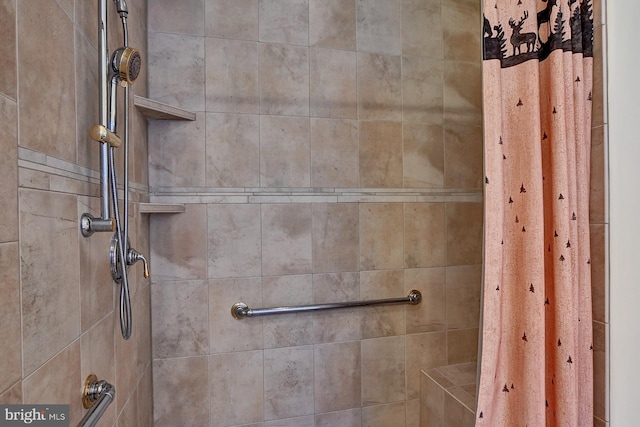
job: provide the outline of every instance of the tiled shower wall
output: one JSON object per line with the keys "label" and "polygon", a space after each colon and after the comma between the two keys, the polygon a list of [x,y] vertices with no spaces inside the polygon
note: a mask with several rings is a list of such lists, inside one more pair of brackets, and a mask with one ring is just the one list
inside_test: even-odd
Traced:
{"label": "tiled shower wall", "polygon": [[[417,426],[419,422],[419,370],[423,368],[475,360],[477,351],[482,233],[482,134],[479,0],[191,0],[187,1],[149,0],[150,98],[197,112],[196,122],[153,122],[149,129],[149,169],[152,201],[186,204],[185,213],[156,215],[151,219],[154,416],[155,426]],[[288,305],[403,296],[413,287],[422,290],[425,301],[418,307],[401,306],[235,320],[230,315],[231,304],[241,300],[253,307]]]}
{"label": "tiled shower wall", "polygon": [[[51,0],[28,1],[0,0],[0,55],[3,59],[3,69],[0,75],[0,169],[2,176],[0,183],[0,295],[0,403],[51,404],[70,404],[70,425],[75,425],[82,417],[81,391],[85,378],[91,373],[113,384],[117,389],[116,400],[107,410],[100,425],[152,425],[152,394],[150,319],[150,286],[141,277],[141,267],[131,268],[134,321],[133,337],[127,342],[121,339],[115,301],[115,287],[110,278],[108,255],[110,233],[97,234],[87,239],[79,234],[79,217],[84,212],[98,213],[98,145],[88,139],[88,128],[98,120],[97,1]],[[131,176],[135,182],[132,196],[137,200],[147,197],[146,121],[132,109],[133,124]],[[129,0],[131,43],[146,53],[146,1]],[[148,254],[148,220],[137,215],[134,208],[131,218],[132,244]],[[121,39],[121,30],[115,18],[110,20],[112,47]],[[146,89],[146,76],[141,76],[134,89],[144,96]],[[115,16],[113,4],[109,2],[110,16]]]}
{"label": "tiled shower wall", "polygon": [[608,136],[608,117],[606,105],[607,96],[606,91],[606,17],[604,13],[606,6],[606,0],[594,0],[594,81],[592,131],[590,214],[592,285],[594,352],[594,427],[609,426],[608,344],[609,328],[608,295],[609,278],[608,267],[608,237],[609,227],[608,204]]}

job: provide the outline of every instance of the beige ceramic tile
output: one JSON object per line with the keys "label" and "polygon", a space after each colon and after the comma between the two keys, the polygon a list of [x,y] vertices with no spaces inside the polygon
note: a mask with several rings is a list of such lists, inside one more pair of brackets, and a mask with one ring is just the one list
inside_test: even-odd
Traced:
{"label": "beige ceramic tile", "polygon": [[278,44],[260,43],[259,48],[260,109],[261,114],[308,116],[309,112],[309,51],[307,47]]}
{"label": "beige ceramic tile", "polygon": [[442,123],[443,117],[443,62],[431,58],[402,56],[403,121],[410,123]]}
{"label": "beige ceramic tile", "polygon": [[309,46],[309,0],[260,0],[260,4],[259,33],[261,42],[282,43]]}
{"label": "beige ceramic tile", "polygon": [[401,71],[401,56],[374,54],[360,52],[357,59],[358,87],[358,117],[362,120],[387,120],[400,121],[402,117],[402,94]]}
{"label": "beige ceramic tile", "polygon": [[355,51],[356,49],[356,0],[309,0],[309,45],[317,47]]}
{"label": "beige ceramic tile", "polygon": [[360,186],[372,188],[382,187],[389,188],[401,188],[403,184],[402,133],[402,125],[398,122],[369,122],[361,121],[359,132],[359,168]]}
{"label": "beige ceramic tile", "polygon": [[310,49],[310,115],[314,117],[343,118],[353,119],[357,118],[357,101],[356,90],[357,86],[356,69],[356,52],[322,49]]}
{"label": "beige ceramic tile", "polygon": [[445,223],[445,203],[407,203],[404,207],[404,266],[408,268],[446,266]]}
{"label": "beige ceramic tile", "polygon": [[116,393],[115,404],[117,413],[121,412],[126,404],[136,391],[138,364],[139,348],[137,336],[139,335],[138,325],[136,321],[136,309],[135,296],[131,296],[133,297],[132,311],[134,316],[133,321],[133,329],[131,338],[125,341],[122,337],[120,322],[117,316],[113,323],[113,329],[115,345],[115,355],[114,359],[115,363],[115,384],[120,392]]}
{"label": "beige ceramic tile", "polygon": [[361,427],[362,423],[362,410],[359,408],[353,409],[322,414],[317,414],[315,417],[315,427],[335,427],[339,426],[344,427]]}
{"label": "beige ceramic tile", "polygon": [[279,275],[311,273],[312,269],[311,204],[265,204],[261,206],[262,228],[262,275]]}
{"label": "beige ceramic tile", "polygon": [[190,204],[185,206],[185,212],[179,214],[153,215],[150,221],[151,255],[151,269],[154,282],[171,280],[198,279],[207,278],[207,226],[206,209],[204,205]]}
{"label": "beige ceramic tile", "polygon": [[137,427],[138,419],[138,400],[135,396],[128,401],[119,415],[117,422],[117,427]]}
{"label": "beige ceramic tile", "polygon": [[414,399],[406,402],[406,427],[420,427],[420,399]]}
{"label": "beige ceramic tile", "polygon": [[482,261],[482,240],[483,218],[483,203],[446,203],[446,210],[447,255],[447,265],[463,265],[480,264]]}
{"label": "beige ceramic tile", "polygon": [[360,341],[349,342],[318,345],[314,347],[315,412],[328,412],[361,407]]}
{"label": "beige ceramic tile", "polygon": [[0,197],[3,201],[0,207],[0,213],[4,219],[0,225],[0,242],[16,241],[18,238],[18,194],[17,190],[18,186],[17,148],[18,144],[17,127],[17,106],[15,102],[11,101],[0,95],[0,146],[4,154],[0,158],[0,168],[3,172],[3,178],[0,184]]}
{"label": "beige ceramic tile", "polygon": [[420,400],[421,404],[420,409],[421,426],[444,427],[444,390],[432,380],[424,374],[420,374]]}
{"label": "beige ceramic tile", "polygon": [[445,160],[444,164],[445,176],[445,188],[454,189],[470,189],[477,190],[482,188],[483,176],[483,127],[446,125],[444,134],[445,145]]}
{"label": "beige ceramic tile", "polygon": [[[356,340],[361,339],[361,324],[362,310],[359,308],[349,309],[331,310],[315,313],[313,318],[314,326],[314,343],[323,343]],[[346,272],[344,273],[320,274],[313,274],[313,304],[355,301],[360,300],[360,285],[359,272]]]}
{"label": "beige ceramic tile", "polygon": [[444,418],[445,426],[458,427],[473,427],[475,424],[475,417],[472,411],[464,407],[461,403],[448,393],[445,393],[444,402]]}
{"label": "beige ceramic tile", "polygon": [[264,350],[264,412],[265,420],[272,420],[313,414],[314,410],[313,352],[313,346],[294,347]]}
{"label": "beige ceramic tile", "polygon": [[259,117],[250,115],[214,114],[206,114],[206,184],[210,187],[259,187]]}
{"label": "beige ceramic tile", "polygon": [[218,112],[247,113],[254,114],[259,112],[258,59],[258,44],[253,42],[211,38],[206,38],[205,44],[206,64],[206,107],[208,112]]}
{"label": "beige ceramic tile", "polygon": [[479,326],[480,310],[480,303],[482,283],[482,265],[447,267],[446,272],[446,298],[447,330],[476,328]]}
{"label": "beige ceramic tile", "polygon": [[311,187],[358,187],[358,168],[358,121],[350,120],[311,119],[310,126],[311,172]]}
{"label": "beige ceramic tile", "polygon": [[473,328],[471,329],[464,329],[448,331],[447,334],[447,364],[455,364],[464,363],[477,360],[478,350],[478,328]]}
{"label": "beige ceramic tile", "polygon": [[74,0],[56,0],[57,2],[62,8],[67,15],[71,18],[73,18],[74,14]]}
{"label": "beige ceramic tile", "polygon": [[362,362],[361,360],[363,405],[368,406],[405,400],[406,394],[405,369],[405,336],[395,336],[362,340]]}
{"label": "beige ceramic tile", "polygon": [[260,183],[262,187],[308,187],[310,183],[310,136],[309,119],[300,117],[260,116]]}
{"label": "beige ceramic tile", "polygon": [[263,307],[262,298],[262,284],[260,278],[239,278],[235,279],[209,280],[209,318],[210,354],[254,350],[261,350],[263,346],[263,322],[260,318],[241,320],[234,319],[229,312],[232,305],[238,302],[245,302],[249,307],[256,308]]}
{"label": "beige ceramic tile", "polygon": [[130,174],[134,182],[139,183],[145,186],[149,185],[149,162],[148,158],[149,153],[147,136],[148,132],[147,120],[143,113],[136,108],[131,101],[130,109],[131,125],[130,136],[131,134],[131,143]]}
{"label": "beige ceramic tile", "polygon": [[208,272],[209,278],[243,277],[260,275],[261,250],[260,231],[260,206],[245,204],[211,204],[207,206],[208,252]]}
{"label": "beige ceramic tile", "polygon": [[211,396],[211,408],[212,412],[211,427],[236,425],[262,421],[263,417],[263,384],[263,351],[248,351],[216,355],[211,355],[209,369],[211,380],[210,392]]}
{"label": "beige ceramic tile", "polygon": [[[20,244],[21,262],[22,296],[23,371],[26,376],[78,337],[80,330],[80,313],[78,309],[80,303],[79,274],[78,223],[76,197],[62,194],[37,191],[24,190],[20,191],[20,222],[22,231]],[[47,334],[43,334],[41,329],[47,326]]]}
{"label": "beige ceramic tile", "polygon": [[357,0],[357,43],[358,51],[385,54],[399,55],[402,50],[401,0]]}
{"label": "beige ceramic tile", "polygon": [[149,179],[152,186],[159,187],[193,187],[205,185],[205,117],[204,113],[198,113],[196,121],[176,121],[155,120],[150,123],[149,130]]}
{"label": "beige ceramic tile", "polygon": [[462,63],[454,61],[444,61],[444,122],[447,124],[455,124],[481,126],[483,118],[482,115],[482,77],[481,64],[467,63]]}
{"label": "beige ceramic tile", "polygon": [[607,355],[607,343],[608,325],[598,322],[593,322],[593,347],[594,391],[594,416],[605,420],[608,410],[607,370],[607,366],[609,363]]}
{"label": "beige ceramic tile", "polygon": [[85,379],[80,377],[80,341],[76,341],[64,349],[38,368],[35,372],[24,378],[22,386],[24,402],[36,404],[69,404],[70,425],[76,425],[81,419],[82,404],[79,391]]}
{"label": "beige ceramic tile", "polygon": [[93,47],[97,49],[98,41],[98,2],[79,2],[76,4],[75,17],[75,21],[78,28],[84,37],[88,39]]}
{"label": "beige ceramic tile", "polygon": [[188,0],[177,3],[170,0],[154,0],[149,8],[147,20],[148,24],[149,32],[181,33],[179,34],[204,35],[204,0]]}
{"label": "beige ceramic tile", "polygon": [[326,272],[357,271],[358,267],[359,247],[359,239],[358,226],[359,222],[358,205],[351,203],[339,204],[313,204],[312,210],[313,269],[314,273]]}
{"label": "beige ceramic tile", "polygon": [[21,379],[22,363],[20,293],[19,248],[17,242],[0,244],[0,268],[3,278],[0,282],[0,293],[4,302],[0,305],[0,322],[3,326],[0,330],[0,341],[2,345],[0,349],[0,357],[3,367],[0,373],[0,393],[10,388],[10,386]]}
{"label": "beige ceramic tile", "polygon": [[0,54],[5,62],[4,66],[5,72],[0,73],[0,92],[15,100],[17,96],[17,67],[16,44],[16,4],[15,0],[2,0],[0,3],[0,40],[4,40],[0,47]]}
{"label": "beige ceramic tile", "polygon": [[145,371],[137,388],[138,398],[138,427],[153,427],[153,407],[152,372],[151,364]]}
{"label": "beige ceramic tile", "polygon": [[443,331],[430,333],[410,334],[406,336],[406,371],[407,399],[418,399],[420,396],[420,371],[446,364],[446,335]]}
{"label": "beige ceramic tile", "polygon": [[[362,308],[362,334],[363,338],[372,338],[384,336],[403,335],[406,329],[405,314],[405,309],[404,305],[384,306],[368,307]],[[362,271],[360,274],[360,295],[362,300],[369,300],[402,297],[404,288],[402,270],[384,270],[382,271]]]}
{"label": "beige ceramic tile", "polygon": [[23,402],[22,395],[22,381],[18,381],[10,387],[5,391],[0,394],[0,404],[20,404]]}
{"label": "beige ceramic tile", "polygon": [[[76,155],[75,151],[76,129],[75,125],[76,111],[75,105],[76,99],[74,75],[74,31],[72,21],[62,8],[53,0],[43,2],[21,2],[18,11],[18,68],[20,131],[20,145],[68,161],[75,161]],[[70,58],[70,60],[62,60],[52,61],[50,56],[41,54],[44,52],[56,52],[57,58]]]}
{"label": "beige ceramic tile", "polygon": [[414,289],[421,291],[422,299],[419,305],[406,306],[406,333],[410,333],[443,331],[445,328],[446,310],[445,299],[445,267],[436,267],[438,268],[404,269],[404,279],[405,295]]}
{"label": "beige ceramic tile", "polygon": [[[120,337],[115,337],[113,331],[114,316],[111,314],[103,319],[81,337],[80,341],[81,353],[81,369],[80,376],[83,383],[90,374],[97,375],[98,379],[113,383],[115,378],[114,349],[114,338],[121,339]],[[110,405],[102,416],[101,421],[108,425],[112,425],[116,418],[116,405]],[[87,412],[83,410],[83,415]]]}
{"label": "beige ceramic tile", "polygon": [[[83,380],[87,378],[90,374],[94,374],[100,379],[105,379],[108,381],[113,381],[115,376],[114,351],[114,338],[118,338],[113,333],[114,316],[119,314],[111,312],[80,337],[80,345],[82,364],[80,373]],[[115,419],[115,409],[110,415],[111,419]]]}
{"label": "beige ceramic tile", "polygon": [[[96,47],[92,45],[88,39],[78,31],[76,31],[76,44],[75,48],[76,62],[75,73],[77,97],[77,106],[76,125],[77,163],[95,170],[100,170],[100,152],[99,145],[89,138],[89,129],[99,121],[98,64],[96,60],[98,53]],[[97,2],[80,2],[95,4]]]}
{"label": "beige ceramic tile", "polygon": [[149,49],[148,70],[148,79],[149,95],[152,99],[192,111],[204,111],[205,107],[205,47],[204,38],[200,37],[159,33],[149,33],[148,42]]}
{"label": "beige ceramic tile", "polygon": [[360,243],[360,270],[369,270],[395,269],[402,268],[403,262],[403,235],[404,225],[402,205],[385,203],[368,203],[359,205]]}
{"label": "beige ceramic tile", "polygon": [[414,57],[427,57],[435,59],[441,59],[443,55],[442,51],[443,47],[442,16],[441,5],[441,1],[437,0],[402,0],[402,51],[403,55]]}
{"label": "beige ceramic tile", "polygon": [[[313,344],[313,318],[311,313],[290,313],[282,315],[271,316],[263,319],[264,337],[264,348],[287,347]],[[265,307],[272,307],[306,305],[312,303],[312,275],[290,275],[288,276],[274,276],[262,278],[263,303]]]}
{"label": "beige ceramic tile", "polygon": [[165,426],[170,427],[180,425],[209,426],[210,402],[209,395],[210,391],[208,370],[208,357],[199,357],[159,360],[155,360],[153,365],[154,403],[154,426],[159,427]]}
{"label": "beige ceramic tile", "polygon": [[481,4],[476,0],[442,0],[442,19],[444,50],[444,55],[445,59],[476,62],[481,61],[481,40],[479,36],[481,30],[480,26]]}
{"label": "beige ceramic tile", "polygon": [[[314,427],[314,416],[305,416],[303,417],[298,417],[265,422],[263,427]],[[248,427],[253,427],[252,425]]]}
{"label": "beige ceramic tile", "polygon": [[152,305],[153,357],[157,359],[203,355],[209,354],[208,285],[207,281],[191,281],[189,282],[170,282],[154,283],[151,291]]}
{"label": "beige ceramic tile", "polygon": [[590,224],[590,231],[591,267],[592,310],[593,320],[601,322],[609,322],[607,308],[608,304],[607,295],[607,287],[608,283],[607,278],[607,261],[606,263],[608,225]]}
{"label": "beige ceramic tile", "polygon": [[410,124],[403,124],[403,130],[404,188],[442,188],[444,184],[444,152],[443,129],[441,125]]}
{"label": "beige ceramic tile", "polygon": [[258,40],[259,12],[259,0],[205,0],[205,28],[206,36],[226,38],[242,40]]}
{"label": "beige ceramic tile", "polygon": [[455,385],[459,386],[471,384],[475,384],[477,376],[477,365],[474,361],[473,362],[465,363],[442,366],[436,369],[447,378]]}
{"label": "beige ceramic tile", "polygon": [[133,321],[135,325],[135,339],[137,348],[136,351],[137,360],[136,365],[136,376],[138,383],[147,369],[151,367],[152,357],[152,330],[151,307],[151,285],[145,285],[134,295],[133,302]]}
{"label": "beige ceramic tile", "polygon": [[592,128],[590,183],[590,204],[589,217],[590,223],[600,224],[605,222],[606,208],[606,183],[607,165],[605,164],[606,138],[605,134],[608,129],[604,126]]}
{"label": "beige ceramic tile", "polygon": [[384,427],[392,425],[406,425],[406,405],[404,401],[390,404],[365,407],[362,410],[363,427]]}

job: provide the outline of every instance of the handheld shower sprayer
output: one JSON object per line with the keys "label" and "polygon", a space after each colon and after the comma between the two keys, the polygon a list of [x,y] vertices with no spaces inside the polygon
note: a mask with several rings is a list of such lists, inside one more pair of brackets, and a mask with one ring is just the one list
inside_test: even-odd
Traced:
{"label": "handheld shower sprayer", "polygon": [[[128,46],[128,8],[125,0],[114,0],[116,11],[122,20],[123,36],[123,47],[116,49],[110,58],[107,46],[107,17],[106,0],[99,0],[99,36],[100,122],[91,128],[90,137],[101,144],[100,164],[101,190],[101,218],[95,218],[87,213],[83,214],[80,223],[83,236],[88,237],[95,232],[106,231],[115,232],[112,238],[109,255],[113,281],[120,286],[120,321],[123,339],[128,339],[132,332],[132,319],[128,280],[128,267],[139,261],[143,261],[145,278],[149,277],[148,261],[141,253],[130,247],[128,235],[129,197],[128,161],[129,143],[129,110],[130,86],[138,77],[141,70],[142,58],[139,50]],[[121,216],[115,168],[115,150],[122,145],[124,161],[123,194],[123,211]],[[124,89],[124,99],[122,137],[117,134],[116,129],[118,114],[117,90],[118,82]]]}
{"label": "handheld shower sprayer", "polygon": [[117,74],[123,86],[134,82],[138,77],[141,70],[142,60],[139,50],[131,47],[121,47],[114,52],[111,63],[113,72]]}

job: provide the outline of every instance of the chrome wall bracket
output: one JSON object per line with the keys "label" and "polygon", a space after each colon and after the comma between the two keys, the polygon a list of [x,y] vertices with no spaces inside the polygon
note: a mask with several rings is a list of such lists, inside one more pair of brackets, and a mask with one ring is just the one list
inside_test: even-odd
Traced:
{"label": "chrome wall bracket", "polygon": [[83,237],[87,237],[91,236],[95,232],[113,232],[115,229],[115,220],[112,218],[104,219],[100,218],[96,218],[92,215],[88,213],[83,213],[81,217],[80,224],[81,232]]}

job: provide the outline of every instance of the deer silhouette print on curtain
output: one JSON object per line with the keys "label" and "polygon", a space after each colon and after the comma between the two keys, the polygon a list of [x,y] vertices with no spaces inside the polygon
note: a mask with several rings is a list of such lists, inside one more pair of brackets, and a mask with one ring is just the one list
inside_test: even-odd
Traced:
{"label": "deer silhouette print on curtain", "polygon": [[484,35],[485,194],[484,283],[481,370],[475,426],[584,426],[593,424],[592,331],[588,210],[593,36],[593,10],[591,0],[521,0],[508,2],[484,0]]}

